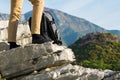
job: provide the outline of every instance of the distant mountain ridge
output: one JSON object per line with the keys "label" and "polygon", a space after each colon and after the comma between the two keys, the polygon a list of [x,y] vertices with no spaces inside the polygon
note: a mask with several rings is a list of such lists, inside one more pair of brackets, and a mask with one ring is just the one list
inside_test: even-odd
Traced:
{"label": "distant mountain ridge", "polygon": [[[105,29],[97,25],[86,20],[82,18],[79,18],[75,16],[73,16],[58,10],[47,8],[43,9],[46,11],[49,11],[54,17],[59,30],[61,34],[62,39],[64,44],[68,46],[69,45],[70,45],[75,42],[78,38],[83,36],[87,34],[87,33],[96,32],[111,32],[115,33],[115,32],[111,30],[111,31]],[[20,22],[20,23],[24,23],[28,21],[28,20],[31,15],[31,11],[28,12],[23,15],[22,16]],[[2,14],[3,19],[6,19],[4,20],[8,19],[9,15],[8,17],[5,17],[7,16]],[[120,37],[120,32],[119,30],[116,34]],[[2,19],[1,17],[0,19]]]}
{"label": "distant mountain ridge", "polygon": [[3,20],[8,20],[9,18],[9,14],[1,13],[0,14],[0,21]]}
{"label": "distant mountain ridge", "polygon": [[[4,20],[9,20],[10,15],[5,13],[0,13],[0,21],[4,21],[2,20],[6,21]],[[20,19],[19,23],[25,23],[26,22],[26,18],[25,18],[24,14],[22,14]]]}
{"label": "distant mountain ridge", "polygon": [[110,30],[108,31],[114,34],[119,36],[120,39],[120,30]]}

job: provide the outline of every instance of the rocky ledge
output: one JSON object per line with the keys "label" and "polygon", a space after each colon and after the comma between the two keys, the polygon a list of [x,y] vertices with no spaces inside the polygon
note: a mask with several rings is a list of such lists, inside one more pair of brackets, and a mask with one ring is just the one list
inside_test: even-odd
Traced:
{"label": "rocky ledge", "polygon": [[75,60],[75,58],[74,54],[71,49],[68,48],[64,46],[60,46],[55,44],[53,44],[50,42],[42,44],[31,44],[17,48],[9,50],[9,46],[8,44],[3,42],[4,43],[0,43],[0,69],[1,77],[6,79],[9,80],[120,80],[120,72],[118,71],[105,70],[101,70],[95,69],[85,68],[81,66],[73,64]]}

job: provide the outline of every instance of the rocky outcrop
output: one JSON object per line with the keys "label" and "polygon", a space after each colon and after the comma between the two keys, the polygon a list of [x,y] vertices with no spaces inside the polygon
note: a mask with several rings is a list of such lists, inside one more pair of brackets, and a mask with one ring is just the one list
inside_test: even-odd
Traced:
{"label": "rocky outcrop", "polygon": [[[31,43],[31,35],[29,27],[27,23],[23,24],[25,23],[21,24],[18,25],[17,36],[17,43],[21,45],[25,45]],[[8,27],[8,21],[7,20],[5,21],[0,21],[0,42],[6,42],[8,38],[8,29],[7,31]]]}
{"label": "rocky outcrop", "polygon": [[9,50],[9,44],[4,42],[1,42],[0,45],[0,51]]}
{"label": "rocky outcrop", "polygon": [[39,70],[49,67],[58,66],[64,64],[70,63],[74,61],[75,60],[74,57],[75,59],[73,52],[71,50],[64,46],[57,46],[55,43],[54,45],[51,43],[45,43],[43,44],[34,44],[28,45],[24,47],[20,47],[15,49],[4,51],[3,50],[0,54],[0,69],[2,76],[6,78],[10,78],[30,73],[35,70]]}
{"label": "rocky outcrop", "polygon": [[51,68],[47,68],[37,73],[34,73],[30,75],[15,79],[16,80],[120,80],[120,73],[114,72],[115,71],[106,70],[104,71],[95,69],[85,68],[81,66],[69,64],[65,65],[64,65],[57,67]]}
{"label": "rocky outcrop", "polygon": [[0,54],[0,72],[2,76],[3,77],[9,79],[7,78],[12,78],[15,80],[120,80],[120,72],[108,70],[102,70],[87,68],[81,67],[83,66],[75,65],[73,64],[75,60],[75,57],[71,49],[68,48],[64,46],[59,46],[55,44],[52,44],[52,42],[47,42],[49,43],[39,44],[31,44],[21,47],[14,49],[9,50],[9,45],[6,43],[0,43],[3,45],[3,49],[1,45],[0,44],[0,48],[2,48]]}

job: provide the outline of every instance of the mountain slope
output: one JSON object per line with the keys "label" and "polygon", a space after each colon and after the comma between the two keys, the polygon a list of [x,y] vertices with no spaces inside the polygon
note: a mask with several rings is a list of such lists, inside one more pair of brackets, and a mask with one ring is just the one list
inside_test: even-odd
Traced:
{"label": "mountain slope", "polygon": [[[106,32],[108,31],[103,28],[99,27],[99,26],[92,23],[84,19],[76,17],[60,11],[52,9],[46,8],[45,7],[45,11],[49,11],[54,17],[57,25],[61,34],[62,38],[63,41],[65,45],[69,45],[73,43],[80,37],[81,37],[86,34],[92,32]],[[31,12],[29,12],[25,14],[26,19],[28,20],[31,15]]]}

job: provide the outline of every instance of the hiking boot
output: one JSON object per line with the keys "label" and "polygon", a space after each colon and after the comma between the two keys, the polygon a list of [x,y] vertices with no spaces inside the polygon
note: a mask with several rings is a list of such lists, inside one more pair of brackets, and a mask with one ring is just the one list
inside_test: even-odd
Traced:
{"label": "hiking boot", "polygon": [[10,45],[9,49],[11,49],[16,48],[21,46],[19,45],[17,45],[16,42],[8,42]]}
{"label": "hiking boot", "polygon": [[42,44],[42,43],[50,41],[50,40],[45,39],[42,35],[38,34],[32,34],[32,43],[35,44]]}

